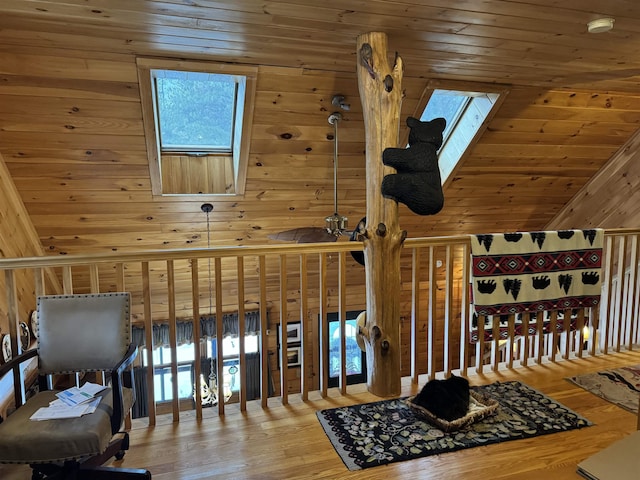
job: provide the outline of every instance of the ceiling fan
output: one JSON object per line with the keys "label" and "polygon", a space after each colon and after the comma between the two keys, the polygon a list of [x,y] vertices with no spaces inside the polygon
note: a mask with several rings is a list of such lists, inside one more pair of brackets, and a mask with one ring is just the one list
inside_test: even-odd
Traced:
{"label": "ceiling fan", "polygon": [[[333,163],[334,171],[334,214],[325,218],[325,227],[303,227],[291,229],[268,235],[268,238],[273,240],[288,241],[299,243],[332,242],[335,241],[342,235],[351,235],[353,231],[347,231],[348,221],[347,217],[343,216],[338,213],[337,187],[338,151],[338,123],[342,118],[341,112],[334,112],[328,118],[328,122],[334,126],[334,159]],[[348,111],[349,105],[344,103],[344,96],[337,95],[333,97],[332,103]]]}

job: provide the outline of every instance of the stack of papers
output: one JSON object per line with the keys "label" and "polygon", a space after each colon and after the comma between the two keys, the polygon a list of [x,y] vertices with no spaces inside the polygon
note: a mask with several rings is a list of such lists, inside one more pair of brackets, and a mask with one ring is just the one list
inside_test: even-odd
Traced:
{"label": "stack of papers", "polygon": [[44,420],[68,418],[75,418],[86,414],[93,413],[100,403],[101,397],[96,395],[108,387],[101,385],[88,382],[80,387],[72,387],[66,390],[56,393],[57,399],[51,402],[48,407],[43,407],[36,411],[30,418],[32,420]]}

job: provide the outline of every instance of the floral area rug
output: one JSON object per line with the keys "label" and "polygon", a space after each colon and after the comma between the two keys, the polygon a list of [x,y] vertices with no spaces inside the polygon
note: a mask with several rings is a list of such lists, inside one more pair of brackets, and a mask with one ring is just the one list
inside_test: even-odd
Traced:
{"label": "floral area rug", "polygon": [[639,408],[640,388],[640,365],[635,365],[567,378],[572,382],[590,392],[633,413],[637,413]]}
{"label": "floral area rug", "polygon": [[484,445],[570,430],[591,425],[590,421],[541,393],[517,381],[512,381],[472,387],[478,393],[496,400],[500,403],[496,413],[457,431],[446,433],[429,423],[420,411],[411,407],[404,398],[395,399],[318,411],[317,416],[325,432],[339,455],[349,470],[356,470]]}

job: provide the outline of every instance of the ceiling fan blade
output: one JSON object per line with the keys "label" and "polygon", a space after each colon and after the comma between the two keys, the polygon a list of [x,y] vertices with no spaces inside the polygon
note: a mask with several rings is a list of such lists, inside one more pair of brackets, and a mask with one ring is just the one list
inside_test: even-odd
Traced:
{"label": "ceiling fan blade", "polygon": [[325,228],[321,227],[301,227],[268,235],[269,239],[281,241],[289,241],[299,243],[333,242],[337,240],[337,237],[327,232]]}

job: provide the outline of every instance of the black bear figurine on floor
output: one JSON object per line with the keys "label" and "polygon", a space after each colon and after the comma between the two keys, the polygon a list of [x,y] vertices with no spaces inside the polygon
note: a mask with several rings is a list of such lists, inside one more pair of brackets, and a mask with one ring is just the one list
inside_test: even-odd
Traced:
{"label": "black bear figurine on floor", "polygon": [[437,152],[442,145],[443,139],[442,135],[447,121],[443,118],[437,118],[430,121],[424,122],[412,117],[407,117],[407,124],[410,128],[408,148],[386,148],[383,153],[383,164],[396,169],[397,173],[384,176],[381,188],[382,194],[404,204],[418,215],[432,215],[437,213],[443,208],[444,202]]}
{"label": "black bear figurine on floor", "polygon": [[450,421],[455,420],[464,416],[468,413],[470,400],[470,394],[469,383],[466,378],[453,375],[445,380],[431,380],[425,384],[421,391],[415,397],[411,402],[426,409],[438,418]]}

